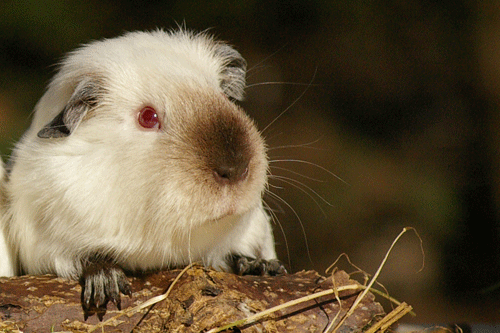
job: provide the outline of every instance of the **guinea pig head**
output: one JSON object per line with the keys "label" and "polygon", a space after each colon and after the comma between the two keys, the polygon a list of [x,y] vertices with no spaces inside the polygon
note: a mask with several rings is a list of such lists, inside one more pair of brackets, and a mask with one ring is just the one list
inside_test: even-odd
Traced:
{"label": "guinea pig head", "polygon": [[262,194],[266,185],[267,161],[265,144],[254,123],[233,100],[242,98],[245,72],[245,61],[234,49],[203,35],[194,35],[184,32],[174,35],[159,31],[152,33],[133,33],[120,38],[92,43],[70,55],[66,60],[37,107],[31,134],[38,145],[43,145],[45,154],[53,156],[59,169],[58,177],[64,178],[64,197],[78,197],[79,204],[94,212],[121,211],[123,220],[132,215],[151,221],[196,225],[214,221],[232,215],[241,215],[262,204]]}

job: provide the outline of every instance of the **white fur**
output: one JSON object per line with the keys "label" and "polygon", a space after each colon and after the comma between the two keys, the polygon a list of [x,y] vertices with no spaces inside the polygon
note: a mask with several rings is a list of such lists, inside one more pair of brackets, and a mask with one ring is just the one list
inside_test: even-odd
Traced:
{"label": "white fur", "polygon": [[3,161],[0,159],[0,276],[10,276],[14,274],[15,270],[14,265],[12,261],[12,255],[10,250],[7,244],[6,239],[5,231],[3,227],[6,214],[5,189],[4,190],[5,182],[5,170],[3,165]]}
{"label": "white fur", "polygon": [[[224,259],[230,253],[272,259],[276,257],[269,219],[262,206],[262,195],[266,182],[267,161],[263,141],[248,117],[224,95],[237,99],[243,96],[244,74],[227,67],[237,53],[231,48],[204,35],[194,35],[185,31],[173,32],[154,31],[130,33],[121,37],[91,43],[70,54],[37,105],[31,127],[14,149],[12,169],[6,186],[7,204],[4,220],[9,245],[15,249],[14,262],[20,262],[20,272],[34,274],[55,273],[60,276],[76,278],[81,274],[81,259],[94,252],[110,255],[125,269],[137,270],[160,269],[196,261],[224,270],[229,269]],[[255,151],[250,167],[250,179],[234,187],[218,188],[197,168],[196,155],[184,137],[191,126],[196,126],[200,114],[206,119],[217,117],[219,112],[241,118],[247,124],[252,146]],[[86,80],[95,81],[100,85],[98,106],[91,110],[66,138],[38,138],[37,133],[71,102],[75,92]],[[161,131],[146,131],[137,125],[137,112],[145,105],[152,105],[160,114],[165,126]],[[11,275],[16,265],[8,263],[10,268],[0,267],[1,275]]]}

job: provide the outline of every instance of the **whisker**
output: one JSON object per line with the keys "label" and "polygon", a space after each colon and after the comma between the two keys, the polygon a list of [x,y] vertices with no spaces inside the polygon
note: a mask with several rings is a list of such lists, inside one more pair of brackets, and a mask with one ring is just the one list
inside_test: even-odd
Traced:
{"label": "whisker", "polygon": [[[265,138],[265,141],[268,143],[277,138],[283,135],[285,133],[281,132],[277,132],[279,133],[273,133],[273,135],[269,137],[270,136],[266,136]],[[269,151],[269,148],[268,149]]]}
{"label": "whisker", "polygon": [[271,166],[270,168],[280,170],[282,170],[293,174],[304,178],[309,180],[321,183],[325,183],[325,181],[323,180],[321,180],[307,176],[300,173],[287,168],[275,166]]}
{"label": "whisker", "polygon": [[298,148],[305,148],[319,150],[324,150],[323,148],[313,147],[310,146],[322,140],[319,138],[313,141],[301,144],[291,145],[277,146],[268,148],[267,150],[270,151],[281,149]]}
{"label": "whisker", "polygon": [[[247,74],[246,75],[247,81],[260,72],[266,69],[272,67],[269,65],[265,65],[261,64],[262,62],[261,63],[254,65],[251,69],[247,70]],[[249,86],[249,85],[246,85],[245,88]],[[249,84],[251,85],[253,84]]]}
{"label": "whisker", "polygon": [[317,73],[317,68],[316,68],[313,76],[309,85],[306,86],[306,87],[300,95],[286,108],[265,127],[261,132],[263,133],[273,124],[282,116],[296,104],[305,94],[309,89],[310,88],[312,83],[314,80]]}
{"label": "whisker", "polygon": [[275,211],[269,206],[267,202],[263,201],[265,208],[269,213],[273,222],[278,225],[284,239],[287,257],[288,264],[291,269],[291,259],[290,252],[287,239],[286,234],[282,225],[277,216]]}
{"label": "whisker", "polygon": [[268,190],[266,190],[266,194],[267,193],[272,197],[286,205],[292,212],[297,219],[301,228],[302,233],[304,237],[306,250],[308,255],[308,258],[312,265],[313,262],[311,257],[306,233],[305,228],[301,219],[293,207],[285,200],[278,195]]}
{"label": "whisker", "polygon": [[280,52],[289,44],[287,43],[286,43],[283,45],[275,51],[257,63],[253,66],[247,69],[247,75],[264,64],[266,62]]}
{"label": "whisker", "polygon": [[[276,208],[270,208],[272,207],[268,204],[266,205],[272,212],[281,214],[285,214],[285,210],[283,208],[281,204],[281,201],[278,200],[274,197],[270,195],[269,195],[264,198],[266,199],[262,201],[268,200],[273,202],[274,206],[276,206]],[[268,190],[267,191],[266,189],[265,194],[273,193]]]}
{"label": "whisker", "polygon": [[267,82],[262,82],[250,84],[245,87],[246,88],[250,88],[258,86],[271,85],[284,85],[303,86],[322,86],[319,84],[306,83],[296,82],[274,81],[265,81]]}
{"label": "whisker", "polygon": [[280,190],[283,190],[284,188],[273,184],[269,184],[269,182],[267,185],[272,188]]}
{"label": "whisker", "polygon": [[328,206],[333,207],[333,204],[332,204],[325,199],[310,187],[302,183],[291,178],[280,176],[273,176],[272,178],[290,185],[298,189],[302,192],[306,194],[309,198],[311,198],[320,210],[326,219],[327,215],[319,203],[316,199],[311,193],[312,193],[317,196],[320,200],[327,204]]}
{"label": "whisker", "polygon": [[282,162],[291,162],[302,163],[308,165],[310,165],[316,167],[329,174],[346,185],[351,186],[350,184],[334,173],[327,169],[319,165],[318,164],[303,160],[291,159],[274,159],[269,161],[270,165],[271,163]]}

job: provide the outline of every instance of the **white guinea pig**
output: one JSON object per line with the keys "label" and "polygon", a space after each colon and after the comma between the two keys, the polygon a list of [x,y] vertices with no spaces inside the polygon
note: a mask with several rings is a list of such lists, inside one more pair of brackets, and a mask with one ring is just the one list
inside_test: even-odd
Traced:
{"label": "white guinea pig", "polygon": [[286,271],[276,257],[269,218],[263,208],[262,197],[267,181],[266,175],[268,166],[265,145],[253,122],[231,99],[242,99],[245,82],[246,61],[233,48],[206,35],[180,31],[173,32],[156,31],[129,33],[117,38],[93,42],[69,54],[36,107],[32,125],[14,149],[6,189],[6,206],[5,229],[9,246],[14,249],[17,272],[31,274],[54,273],[63,277],[80,279],[85,317],[96,312],[101,320],[109,299],[120,306],[120,293],[131,294],[124,272],[140,272],[185,265],[191,262],[201,262],[216,269],[243,274],[277,274]]}

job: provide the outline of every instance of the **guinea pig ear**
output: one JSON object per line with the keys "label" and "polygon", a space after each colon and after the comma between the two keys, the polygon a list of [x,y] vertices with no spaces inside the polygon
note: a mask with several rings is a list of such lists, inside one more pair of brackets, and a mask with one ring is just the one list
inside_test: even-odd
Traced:
{"label": "guinea pig ear", "polygon": [[37,134],[39,138],[59,138],[69,136],[78,126],[89,110],[97,105],[100,88],[94,79],[88,78],[84,79],[78,84],[64,109],[49,123],[42,128]]}
{"label": "guinea pig ear", "polygon": [[228,45],[220,42],[215,49],[215,54],[223,59],[223,65],[220,73],[221,77],[220,85],[226,95],[237,100],[242,100],[244,96],[245,79],[247,63],[240,53]]}

